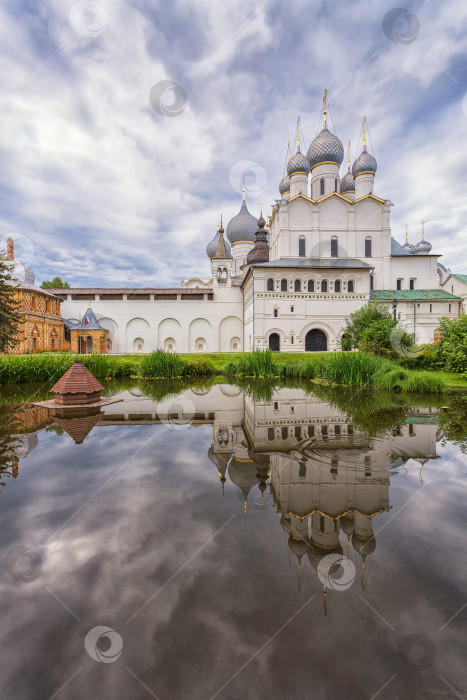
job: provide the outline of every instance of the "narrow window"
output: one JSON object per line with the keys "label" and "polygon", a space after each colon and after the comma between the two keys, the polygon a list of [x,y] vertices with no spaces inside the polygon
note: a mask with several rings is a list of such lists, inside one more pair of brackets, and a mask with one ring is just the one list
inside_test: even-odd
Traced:
{"label": "narrow window", "polygon": [[341,282],[338,280],[337,280],[334,285],[334,291],[337,292],[341,292]]}
{"label": "narrow window", "polygon": [[327,292],[328,290],[328,284],[326,280],[325,280],[321,282],[321,291],[323,292]]}
{"label": "narrow window", "polygon": [[327,425],[323,425],[321,429],[321,435],[323,436],[327,436],[328,434],[328,427]]}
{"label": "narrow window", "polygon": [[324,532],[324,516],[320,515],[320,531],[323,532]]}
{"label": "narrow window", "polygon": [[295,312],[294,311],[294,306],[291,306],[290,309],[291,313]]}
{"label": "narrow window", "polygon": [[432,304],[430,304],[430,313],[432,313]]}
{"label": "narrow window", "polygon": [[331,239],[331,256],[333,257],[337,257],[338,255],[338,238],[334,235]]}
{"label": "narrow window", "polygon": [[274,309],[273,314],[273,315],[276,319],[278,316],[278,309]]}
{"label": "narrow window", "polygon": [[323,195],[324,195],[325,187],[325,183],[324,178],[321,178],[320,181],[320,194]]}
{"label": "narrow window", "polygon": [[374,275],[370,275],[370,290],[373,290],[374,288]]}
{"label": "narrow window", "polygon": [[300,462],[299,471],[299,478],[305,478],[306,476],[306,463],[304,462]]}
{"label": "narrow window", "polygon": [[279,404],[278,402],[274,402],[274,410],[279,410]]}
{"label": "narrow window", "polygon": [[274,283],[273,279],[269,278],[267,281],[267,291],[274,291]]}
{"label": "narrow window", "polygon": [[286,279],[282,279],[281,282],[281,291],[287,291],[288,285],[287,286],[287,281]]}
{"label": "narrow window", "polygon": [[268,428],[268,439],[270,440],[274,440],[275,435],[274,434],[274,428]]}
{"label": "narrow window", "polygon": [[337,192],[337,188],[338,182],[337,178],[335,178],[335,190],[333,191]]}
{"label": "narrow window", "polygon": [[294,291],[296,292],[300,292],[301,290],[301,281],[298,279],[296,279],[294,283]]}
{"label": "narrow window", "polygon": [[397,290],[401,290],[402,288],[402,279],[397,279]]}
{"label": "narrow window", "polygon": [[414,290],[415,288],[415,279],[411,278],[409,282],[409,288],[410,290]]}
{"label": "narrow window", "polygon": [[353,281],[349,281],[348,284],[348,292],[353,293],[354,291],[354,283]]}
{"label": "narrow window", "polygon": [[291,336],[291,344],[294,344],[294,336]]}
{"label": "narrow window", "polygon": [[314,425],[309,425],[308,428],[308,437],[314,437],[315,432]]}
{"label": "narrow window", "polygon": [[308,283],[308,292],[314,292],[315,290],[314,280],[309,280]]}
{"label": "narrow window", "polygon": [[451,304],[449,304],[449,313],[451,313]]}
{"label": "narrow window", "polygon": [[369,237],[368,236],[365,240],[365,257],[371,257],[372,255],[372,239]]}
{"label": "narrow window", "polygon": [[281,435],[283,440],[287,439],[288,437],[288,428],[286,427],[282,427],[281,430]]}
{"label": "narrow window", "polygon": [[305,255],[305,237],[303,236],[302,235],[299,239],[299,255],[300,257],[304,257]]}

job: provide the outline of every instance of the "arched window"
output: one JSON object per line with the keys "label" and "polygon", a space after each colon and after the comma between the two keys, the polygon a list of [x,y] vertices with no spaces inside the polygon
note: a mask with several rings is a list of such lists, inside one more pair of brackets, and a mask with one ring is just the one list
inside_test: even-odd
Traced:
{"label": "arched window", "polygon": [[341,282],[338,280],[336,280],[334,286],[334,291],[337,292],[341,292]]}
{"label": "arched window", "polygon": [[294,291],[296,292],[300,292],[301,290],[301,281],[298,279],[296,279],[294,283]]}
{"label": "arched window", "polygon": [[270,277],[267,281],[267,291],[274,291],[274,280],[271,278]]}
{"label": "arched window", "polygon": [[287,281],[286,279],[282,279],[281,282],[281,291],[287,291],[288,287]]}
{"label": "arched window", "polygon": [[338,237],[334,235],[331,239],[331,256],[333,257],[337,257],[338,255]]}
{"label": "arched window", "polygon": [[374,276],[372,273],[370,276],[370,290],[373,290],[374,288]]}
{"label": "arched window", "polygon": [[327,292],[328,290],[328,282],[325,280],[321,282],[321,292]]}
{"label": "arched window", "polygon": [[372,241],[371,237],[366,237],[365,242],[365,257],[371,257],[372,255]]}
{"label": "arched window", "polygon": [[321,178],[320,181],[320,194],[323,195],[324,195],[325,187],[325,182],[324,178]]}
{"label": "arched window", "polygon": [[309,280],[308,283],[308,292],[313,292],[315,291],[315,287],[314,280]]}
{"label": "arched window", "polygon": [[300,257],[304,257],[305,255],[305,238],[304,236],[300,236],[299,239],[299,255]]}
{"label": "arched window", "polygon": [[276,307],[273,311],[273,315],[276,319],[278,316],[278,310]]}
{"label": "arched window", "polygon": [[354,283],[353,281],[349,281],[347,286],[348,290],[348,292],[353,293],[354,291]]}

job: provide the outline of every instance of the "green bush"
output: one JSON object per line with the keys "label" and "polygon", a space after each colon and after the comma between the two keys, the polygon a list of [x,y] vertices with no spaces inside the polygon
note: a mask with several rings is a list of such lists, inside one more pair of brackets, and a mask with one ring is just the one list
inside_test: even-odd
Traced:
{"label": "green bush", "polygon": [[212,376],[215,372],[215,367],[209,359],[205,358],[201,358],[194,360],[192,360],[186,363],[184,374],[186,376]]}
{"label": "green bush", "polygon": [[398,340],[397,345],[402,347],[409,347],[413,344],[411,337],[391,314],[388,308],[374,303],[370,303],[351,314],[346,320],[346,326],[341,341],[342,350],[358,349],[364,352],[368,352],[396,359],[400,348],[394,347],[394,339]]}
{"label": "green bush", "polygon": [[441,318],[439,325],[440,340],[436,345],[436,350],[439,360],[440,366],[447,371],[459,372],[463,372],[467,371],[467,314],[463,313],[457,319]]}

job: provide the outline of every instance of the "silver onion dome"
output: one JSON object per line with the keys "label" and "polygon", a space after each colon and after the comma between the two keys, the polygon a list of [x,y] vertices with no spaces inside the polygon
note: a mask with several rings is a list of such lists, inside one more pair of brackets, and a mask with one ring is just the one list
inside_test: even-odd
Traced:
{"label": "silver onion dome", "polygon": [[28,267],[24,265],[21,261],[15,261],[9,264],[10,269],[10,273],[13,280],[19,283],[35,284],[35,275],[33,271]]}
{"label": "silver onion dome", "polygon": [[416,244],[415,249],[415,253],[420,254],[427,254],[431,251],[432,247],[431,243],[430,243],[424,239],[423,239],[418,243]]}
{"label": "silver onion dome", "polygon": [[[206,247],[206,253],[211,260],[215,255],[218,247],[219,239],[221,234],[221,230],[219,228],[218,230],[213,238]],[[230,247],[228,243],[224,238],[225,243],[227,251],[230,256],[231,252]],[[222,234],[224,231],[222,228]]]}
{"label": "silver onion dome", "polygon": [[238,242],[255,242],[255,235],[258,227],[256,218],[249,213],[245,200],[243,200],[239,213],[230,220],[227,226],[226,233],[228,241],[232,244]]}
{"label": "silver onion dome", "polygon": [[310,171],[310,165],[308,157],[302,154],[298,145],[296,154],[290,158],[287,164],[287,172],[289,176],[299,173],[303,173],[308,174]]}
{"label": "silver onion dome", "polygon": [[377,168],[377,164],[376,159],[372,155],[367,152],[366,145],[364,145],[362,152],[357,158],[354,163],[352,167],[352,173],[354,178],[358,175],[362,173],[367,172],[376,173]]}
{"label": "silver onion dome", "polygon": [[281,195],[285,194],[285,193],[290,191],[290,177],[286,174],[282,179],[279,185],[279,191]]}
{"label": "silver onion dome", "polygon": [[308,159],[312,168],[321,163],[326,162],[333,162],[340,166],[344,158],[344,149],[342,144],[338,137],[333,134],[325,127],[315,139],[311,143],[307,153]]}
{"label": "silver onion dome", "polygon": [[342,193],[351,192],[355,192],[355,182],[353,177],[349,169],[345,176],[341,179],[340,186],[340,192]]}
{"label": "silver onion dome", "polygon": [[416,250],[416,246],[408,242],[408,240],[406,240],[406,241],[402,247],[409,253],[412,254],[414,254]]}

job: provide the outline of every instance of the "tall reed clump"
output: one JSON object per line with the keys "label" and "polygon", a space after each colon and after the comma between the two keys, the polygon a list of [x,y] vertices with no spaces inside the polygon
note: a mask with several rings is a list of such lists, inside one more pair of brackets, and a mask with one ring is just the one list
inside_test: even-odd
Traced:
{"label": "tall reed clump", "polygon": [[443,377],[431,372],[415,371],[410,371],[405,379],[401,388],[405,391],[417,393],[440,393],[446,389],[446,383]]}
{"label": "tall reed clump", "polygon": [[73,364],[74,358],[69,355],[45,355],[44,354],[23,356],[17,355],[10,355],[0,356],[0,384],[31,382],[43,382],[51,380],[58,380]]}
{"label": "tall reed clump", "polygon": [[244,377],[269,377],[276,376],[275,364],[271,350],[268,349],[264,350],[255,350],[249,353],[245,353],[237,362],[228,364],[224,370],[229,375],[234,375]]}
{"label": "tall reed clump", "polygon": [[149,378],[175,378],[184,376],[186,368],[186,363],[175,353],[164,352],[163,350],[156,350],[156,351],[144,357],[141,362],[139,367],[139,371],[142,377]]}
{"label": "tall reed clump", "polygon": [[384,359],[368,353],[341,352],[330,355],[328,360],[324,365],[319,377],[335,384],[354,384],[366,386],[371,384],[373,375],[385,365],[388,361]]}

